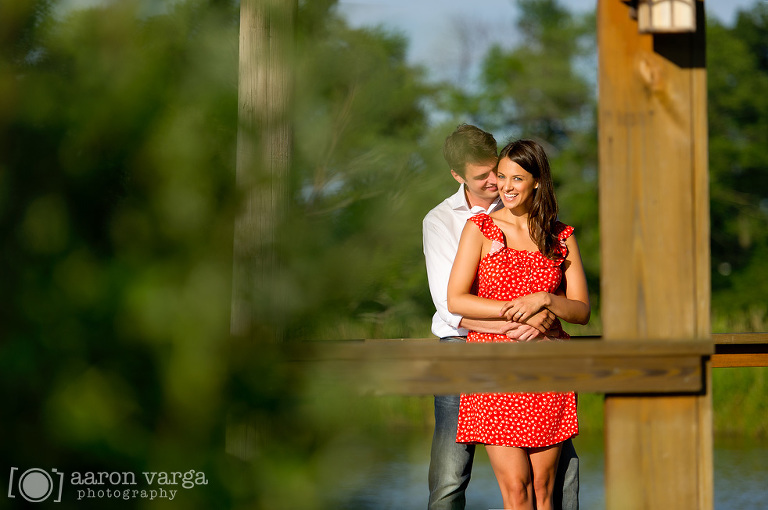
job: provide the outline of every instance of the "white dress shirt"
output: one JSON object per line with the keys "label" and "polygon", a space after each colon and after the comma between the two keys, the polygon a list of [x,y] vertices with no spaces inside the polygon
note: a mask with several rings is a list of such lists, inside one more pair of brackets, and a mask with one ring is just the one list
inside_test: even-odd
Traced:
{"label": "white dress shirt", "polygon": [[499,198],[486,210],[479,206],[475,206],[470,209],[465,196],[464,186],[460,185],[458,191],[431,210],[423,219],[423,244],[430,292],[436,311],[432,320],[432,333],[438,337],[459,336],[466,336],[469,330],[458,327],[462,317],[449,312],[447,306],[447,287],[453,262],[457,253],[460,237],[467,220],[478,213],[490,213],[502,206]]}

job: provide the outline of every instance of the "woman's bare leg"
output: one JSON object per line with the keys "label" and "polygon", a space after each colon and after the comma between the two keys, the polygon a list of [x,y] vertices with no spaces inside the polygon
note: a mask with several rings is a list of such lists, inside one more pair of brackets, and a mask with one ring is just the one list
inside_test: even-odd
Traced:
{"label": "woman's bare leg", "polygon": [[486,445],[486,450],[501,491],[504,509],[517,510],[534,510],[533,488],[529,458],[526,449],[521,448]]}
{"label": "woman's bare leg", "polygon": [[532,471],[533,487],[537,510],[553,510],[552,499],[557,466],[562,446],[562,442],[558,444],[541,448],[532,448],[528,449],[528,454]]}

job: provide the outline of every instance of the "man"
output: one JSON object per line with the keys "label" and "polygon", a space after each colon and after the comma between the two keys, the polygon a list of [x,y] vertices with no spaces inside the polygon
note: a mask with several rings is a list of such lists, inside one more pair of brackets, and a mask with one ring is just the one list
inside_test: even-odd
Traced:
{"label": "man", "polygon": [[[499,320],[488,321],[465,318],[449,313],[447,306],[447,285],[463,228],[468,218],[479,213],[490,213],[501,207],[494,170],[497,162],[497,145],[494,136],[472,125],[462,124],[445,140],[443,155],[455,180],[460,183],[459,190],[430,211],[423,220],[423,244],[430,291],[436,310],[432,322],[432,331],[442,342],[465,342],[468,330],[506,334],[511,338],[523,341],[533,339],[546,329],[542,325],[549,312],[545,311],[527,324],[512,323]],[[459,395],[443,396],[435,395],[435,424],[429,472],[429,510],[464,509],[466,501],[465,492],[470,479],[475,449],[474,445],[455,443],[459,406]],[[569,439],[563,446],[555,488],[555,508],[578,510],[578,458]]]}

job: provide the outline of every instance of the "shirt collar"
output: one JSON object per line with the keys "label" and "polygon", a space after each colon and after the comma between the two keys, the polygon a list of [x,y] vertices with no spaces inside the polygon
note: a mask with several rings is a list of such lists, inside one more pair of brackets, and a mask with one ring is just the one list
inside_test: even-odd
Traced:
{"label": "shirt collar", "polygon": [[480,213],[489,213],[498,209],[501,204],[501,200],[499,196],[486,211],[480,206],[475,206],[470,209],[468,205],[464,191],[464,185],[460,184],[457,192],[449,198],[449,203],[453,210],[470,211],[475,214]]}

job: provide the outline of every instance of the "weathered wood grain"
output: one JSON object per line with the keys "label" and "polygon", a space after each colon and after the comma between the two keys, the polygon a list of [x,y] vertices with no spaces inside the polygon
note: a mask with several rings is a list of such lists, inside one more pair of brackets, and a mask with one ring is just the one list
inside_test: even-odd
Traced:
{"label": "weathered wood grain", "polygon": [[[601,299],[604,341],[613,343],[637,339],[710,341],[709,232],[704,2],[698,2],[696,34],[640,34],[627,4],[613,0],[598,0],[600,222],[601,234]],[[625,510],[667,508],[712,509],[712,477],[711,396],[707,390],[698,396],[646,396],[606,395],[605,411],[606,471],[606,508]],[[709,378],[709,363],[703,363],[705,385]]]}
{"label": "weathered wood grain", "polygon": [[748,333],[736,333],[714,334],[712,335],[712,339],[716,345],[741,344],[768,344],[768,333],[760,332],[752,332]]}
{"label": "weathered wood grain", "polygon": [[[295,0],[241,0],[240,5],[238,99],[238,127],[236,173],[238,195],[241,199],[234,224],[232,296],[230,331],[233,337],[250,340],[255,334],[255,325],[271,311],[265,309],[271,300],[280,301],[279,291],[271,283],[279,263],[274,247],[276,240],[276,226],[285,209],[289,178],[288,171],[292,146],[291,140],[290,109],[292,85],[292,59],[293,23],[296,6]],[[251,459],[255,450],[248,438],[254,436],[252,423],[230,422],[227,429],[226,451],[244,459]],[[261,338],[265,341],[278,341],[280,336],[278,328],[265,329],[274,332],[271,338]]]}
{"label": "weathered wood grain", "polygon": [[652,341],[618,342],[611,343],[598,340],[581,340],[565,342],[462,344],[442,343],[429,339],[410,339],[355,342],[320,342],[290,346],[286,355],[290,368],[306,373],[312,373],[314,382],[356,388],[360,393],[377,394],[454,394],[463,392],[564,391],[611,393],[646,393],[699,392],[703,390],[702,357],[713,353],[713,344],[696,341],[664,342]]}

